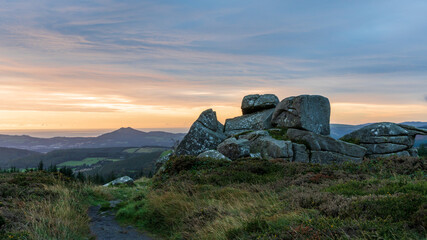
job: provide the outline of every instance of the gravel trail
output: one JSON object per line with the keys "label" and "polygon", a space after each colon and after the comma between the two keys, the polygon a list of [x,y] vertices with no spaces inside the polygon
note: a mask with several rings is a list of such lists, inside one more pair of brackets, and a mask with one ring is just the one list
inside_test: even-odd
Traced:
{"label": "gravel trail", "polygon": [[91,219],[90,226],[90,230],[97,240],[155,240],[139,232],[134,228],[130,226],[126,227],[120,226],[115,219],[114,214],[110,211],[103,212],[99,212],[100,206],[91,206],[88,211],[88,214]]}

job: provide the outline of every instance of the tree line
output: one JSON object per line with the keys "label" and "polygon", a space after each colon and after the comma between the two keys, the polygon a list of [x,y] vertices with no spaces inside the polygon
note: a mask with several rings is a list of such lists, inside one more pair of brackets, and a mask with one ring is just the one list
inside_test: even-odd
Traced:
{"label": "tree line", "polygon": [[[84,174],[79,171],[76,174],[71,167],[64,166],[59,168],[55,165],[51,165],[46,168],[43,162],[44,161],[40,161],[36,168],[30,168],[20,169],[16,167],[12,167],[7,169],[0,169],[0,173],[10,173],[29,172],[33,172],[37,171],[39,172],[56,173],[60,173],[65,176],[69,177],[82,182],[90,182],[96,184],[104,184],[114,180],[120,177],[113,170],[107,176],[103,176],[98,173],[91,175]],[[145,176],[145,170],[141,169],[139,172],[132,174],[132,178],[139,178]],[[152,171],[149,171],[147,175],[148,178],[154,177]]]}

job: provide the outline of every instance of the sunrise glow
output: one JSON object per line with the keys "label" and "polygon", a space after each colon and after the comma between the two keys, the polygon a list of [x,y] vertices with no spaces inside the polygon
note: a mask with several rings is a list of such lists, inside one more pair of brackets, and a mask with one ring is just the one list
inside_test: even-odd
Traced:
{"label": "sunrise glow", "polygon": [[[138,128],[188,128],[202,110],[209,108],[216,110],[220,121],[239,115],[242,96],[254,93],[274,93],[280,98],[302,94],[319,94],[330,98],[332,109],[331,122],[353,124],[383,121],[427,121],[427,51],[425,44],[427,33],[427,14],[405,14],[406,11],[423,12],[427,5],[422,1],[403,7],[384,1],[363,4],[347,3],[338,13],[326,3],[307,8],[307,3],[269,3],[238,1],[226,1],[215,4],[168,1],[162,3],[139,1],[129,4],[113,0],[107,6],[100,3],[74,3],[70,1],[45,2],[5,1],[0,4],[0,130],[25,129],[111,129],[127,126]],[[366,13],[362,18],[360,12]]]}

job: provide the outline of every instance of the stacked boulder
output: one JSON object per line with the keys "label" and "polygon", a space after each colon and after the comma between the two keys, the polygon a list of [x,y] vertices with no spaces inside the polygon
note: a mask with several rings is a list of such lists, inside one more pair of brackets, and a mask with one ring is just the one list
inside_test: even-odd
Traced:
{"label": "stacked boulder", "polygon": [[413,148],[416,135],[427,135],[427,130],[425,130],[402,124],[397,124],[389,122],[382,122],[369,125],[346,135],[341,138],[341,140],[355,143],[364,147],[367,149],[366,157],[370,158],[387,157],[392,155],[403,156],[410,156],[417,157],[418,153],[416,148]]}
{"label": "stacked boulder", "polygon": [[226,120],[224,128],[217,120],[216,114],[210,109],[202,113],[199,118],[193,125],[187,135],[177,148],[176,155],[191,155],[203,157],[212,157],[230,160],[246,157],[254,157],[268,159],[281,159],[294,162],[339,163],[346,161],[361,162],[366,152],[366,148],[347,142],[334,139],[328,136],[330,131],[329,123],[330,119],[330,104],[328,99],[322,96],[314,95],[303,95],[286,98],[280,102],[274,94],[257,95],[259,94],[244,96],[241,107],[243,115],[238,117]]}
{"label": "stacked boulder", "polygon": [[193,124],[189,132],[184,138],[175,151],[175,155],[189,155],[214,158],[228,161],[246,157],[270,159],[281,159],[294,162],[329,163],[342,163],[346,161],[361,162],[364,157],[385,157],[395,154],[401,156],[417,156],[416,150],[413,146],[417,134],[427,135],[427,131],[405,125],[390,123],[378,123],[370,125],[349,134],[338,140],[330,137],[330,104],[328,98],[317,95],[302,95],[285,98],[280,103],[278,98],[272,94],[260,95],[256,94],[243,97],[241,107],[243,115],[232,119],[227,119],[224,126],[217,120],[216,113],[211,109],[205,110]]}
{"label": "stacked boulder", "polygon": [[280,102],[276,95],[271,94],[267,94],[263,95],[253,94],[255,95],[248,95],[243,98],[241,107],[243,115],[232,119],[227,119],[225,123],[225,127],[224,131],[227,136],[231,136],[239,134],[243,132],[267,129],[271,128],[271,122],[272,116],[275,110],[276,105]]}

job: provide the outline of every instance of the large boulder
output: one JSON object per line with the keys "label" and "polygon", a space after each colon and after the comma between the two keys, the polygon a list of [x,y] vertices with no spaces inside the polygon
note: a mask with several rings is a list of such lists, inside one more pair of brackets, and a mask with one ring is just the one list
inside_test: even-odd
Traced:
{"label": "large boulder", "polygon": [[241,107],[243,115],[244,114],[248,114],[267,109],[274,108],[275,108],[279,101],[278,97],[273,94],[266,94],[262,95],[256,94],[252,94],[254,95],[248,95],[243,98]]}
{"label": "large boulder", "polygon": [[290,141],[279,140],[275,139],[270,136],[260,136],[250,141],[250,149],[251,153],[260,153],[262,158],[269,159],[274,159],[279,158],[288,160],[292,160],[293,154],[292,146],[292,142]]}
{"label": "large boulder", "polygon": [[414,144],[416,135],[427,135],[427,130],[417,128],[410,126],[388,122],[377,123],[371,124],[346,135],[341,138],[341,140],[358,144],[366,148],[367,148],[367,157],[373,158],[380,157],[386,157],[391,155],[406,156],[417,156],[415,151],[411,150]]}
{"label": "large boulder", "polygon": [[228,136],[238,135],[238,134],[249,131],[267,129],[271,128],[271,120],[274,110],[273,108],[266,110],[241,116],[231,119],[227,119],[225,123],[225,134]]}
{"label": "large boulder", "polygon": [[199,158],[211,158],[215,159],[222,160],[230,161],[230,159],[225,156],[221,153],[216,150],[209,150],[202,153],[197,156]]}
{"label": "large boulder", "polygon": [[180,143],[176,150],[176,155],[191,155],[196,156],[203,152],[216,149],[217,147],[226,137],[223,131],[223,125],[217,120],[216,113],[212,109],[208,109],[201,113],[199,117],[193,124],[190,129],[188,133]]}
{"label": "large boulder", "polygon": [[299,96],[289,97],[283,100],[276,106],[275,111],[272,117],[272,125],[283,128],[294,128],[307,130],[322,135],[330,135],[330,104],[328,98],[318,95],[301,95]]}
{"label": "large boulder", "polygon": [[233,160],[243,157],[247,157],[250,156],[250,150],[249,141],[245,139],[237,139],[233,137],[226,139],[223,143],[219,144],[217,149],[220,153],[229,158]]}
{"label": "large boulder", "polygon": [[358,145],[334,139],[334,138],[327,136],[320,135],[315,133],[303,130],[295,129],[288,129],[286,134],[289,139],[293,142],[303,144],[310,150],[311,154],[310,161],[320,163],[329,163],[333,162],[340,163],[345,161],[349,161],[358,162],[362,161],[367,149]]}

